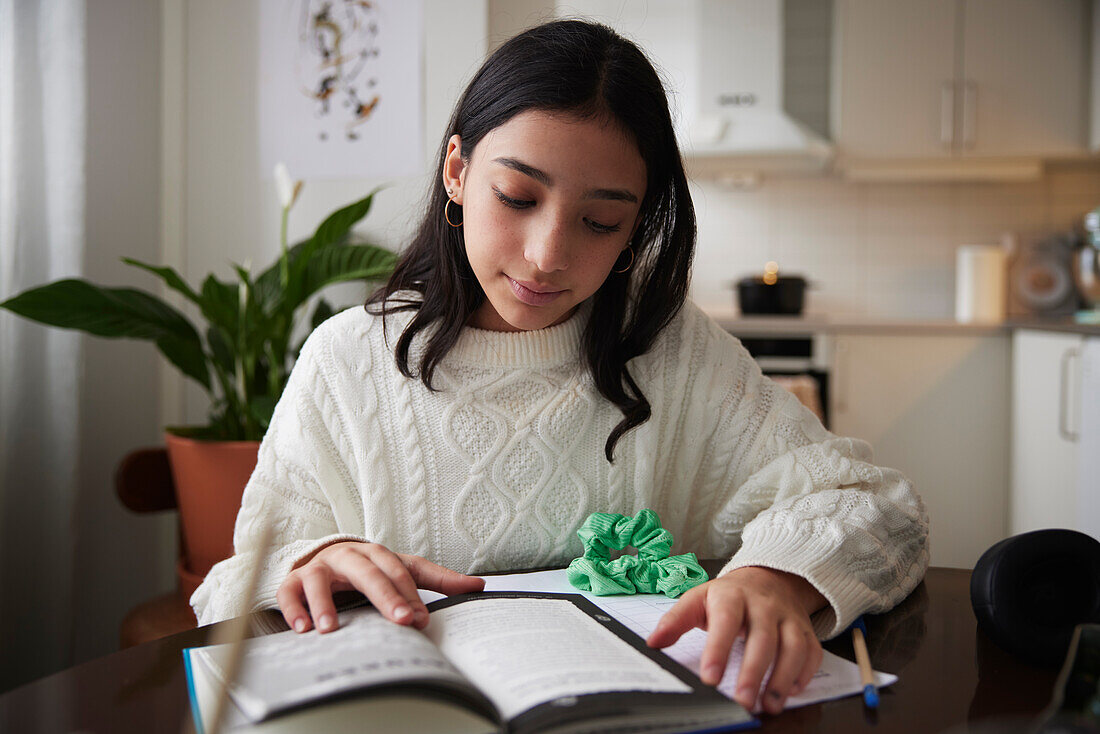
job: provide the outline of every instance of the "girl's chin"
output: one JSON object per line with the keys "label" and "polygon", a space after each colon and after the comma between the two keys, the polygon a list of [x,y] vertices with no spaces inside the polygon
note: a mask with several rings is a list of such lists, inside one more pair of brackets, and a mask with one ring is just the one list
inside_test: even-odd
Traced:
{"label": "girl's chin", "polygon": [[539,330],[562,323],[571,316],[575,308],[570,308],[563,313],[559,308],[551,309],[530,306],[523,304],[509,303],[507,308],[497,309],[488,299],[470,320],[470,325],[485,330],[514,332]]}

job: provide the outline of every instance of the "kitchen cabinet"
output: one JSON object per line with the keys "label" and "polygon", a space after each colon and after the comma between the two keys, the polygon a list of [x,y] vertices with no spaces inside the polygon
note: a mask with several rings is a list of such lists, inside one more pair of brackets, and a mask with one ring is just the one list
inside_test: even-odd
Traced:
{"label": "kitchen cabinet", "polygon": [[834,337],[831,373],[831,428],[835,433],[867,440],[874,447],[876,463],[898,469],[909,477],[926,504],[930,520],[931,564],[955,567],[972,567],[983,551],[1007,535],[1009,470],[1009,340],[1007,334],[944,334],[910,335],[839,333]]}
{"label": "kitchen cabinet", "polygon": [[1011,498],[1010,526],[1012,534],[1050,527],[1078,529],[1100,537],[1100,518],[1097,504],[1100,500],[1100,466],[1095,466],[1100,458],[1100,339],[1086,339],[1083,335],[1055,333],[1035,330],[1019,330],[1014,334],[1012,388],[1013,402]]}
{"label": "kitchen cabinet", "polygon": [[910,158],[964,161],[968,159],[1081,155],[1088,150],[1088,12],[1086,0],[835,0],[836,49],[833,88],[833,133],[841,158],[857,159]]}

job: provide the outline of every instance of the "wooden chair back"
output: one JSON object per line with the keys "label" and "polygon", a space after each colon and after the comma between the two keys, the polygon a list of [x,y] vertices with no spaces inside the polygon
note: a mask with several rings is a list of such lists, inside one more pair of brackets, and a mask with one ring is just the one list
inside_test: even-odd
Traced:
{"label": "wooden chair back", "polygon": [[[135,449],[121,460],[115,471],[115,489],[120,502],[133,512],[143,514],[175,510],[177,506],[174,484],[165,447]],[[193,628],[198,625],[188,600],[178,588],[174,591],[144,601],[130,610],[121,623],[119,632],[120,648],[125,648]]]}

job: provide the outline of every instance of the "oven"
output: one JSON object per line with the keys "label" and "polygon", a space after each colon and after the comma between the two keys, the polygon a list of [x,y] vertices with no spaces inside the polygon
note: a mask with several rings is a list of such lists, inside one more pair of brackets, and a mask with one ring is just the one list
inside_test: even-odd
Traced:
{"label": "oven", "polygon": [[735,327],[729,329],[741,342],[758,363],[764,373],[796,395],[802,403],[816,413],[826,427],[830,426],[829,403],[830,390],[829,367],[831,359],[831,341],[828,334],[819,331],[768,333],[755,329],[747,332]]}

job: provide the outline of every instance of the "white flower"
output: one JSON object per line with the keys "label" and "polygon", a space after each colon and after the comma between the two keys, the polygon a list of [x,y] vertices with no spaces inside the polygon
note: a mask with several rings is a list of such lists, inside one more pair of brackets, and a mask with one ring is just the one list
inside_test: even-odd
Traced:
{"label": "white flower", "polygon": [[280,162],[275,166],[274,175],[277,194],[280,204],[283,209],[289,209],[295,202],[301,190],[303,183],[302,181],[293,181],[287,167],[284,163]]}

